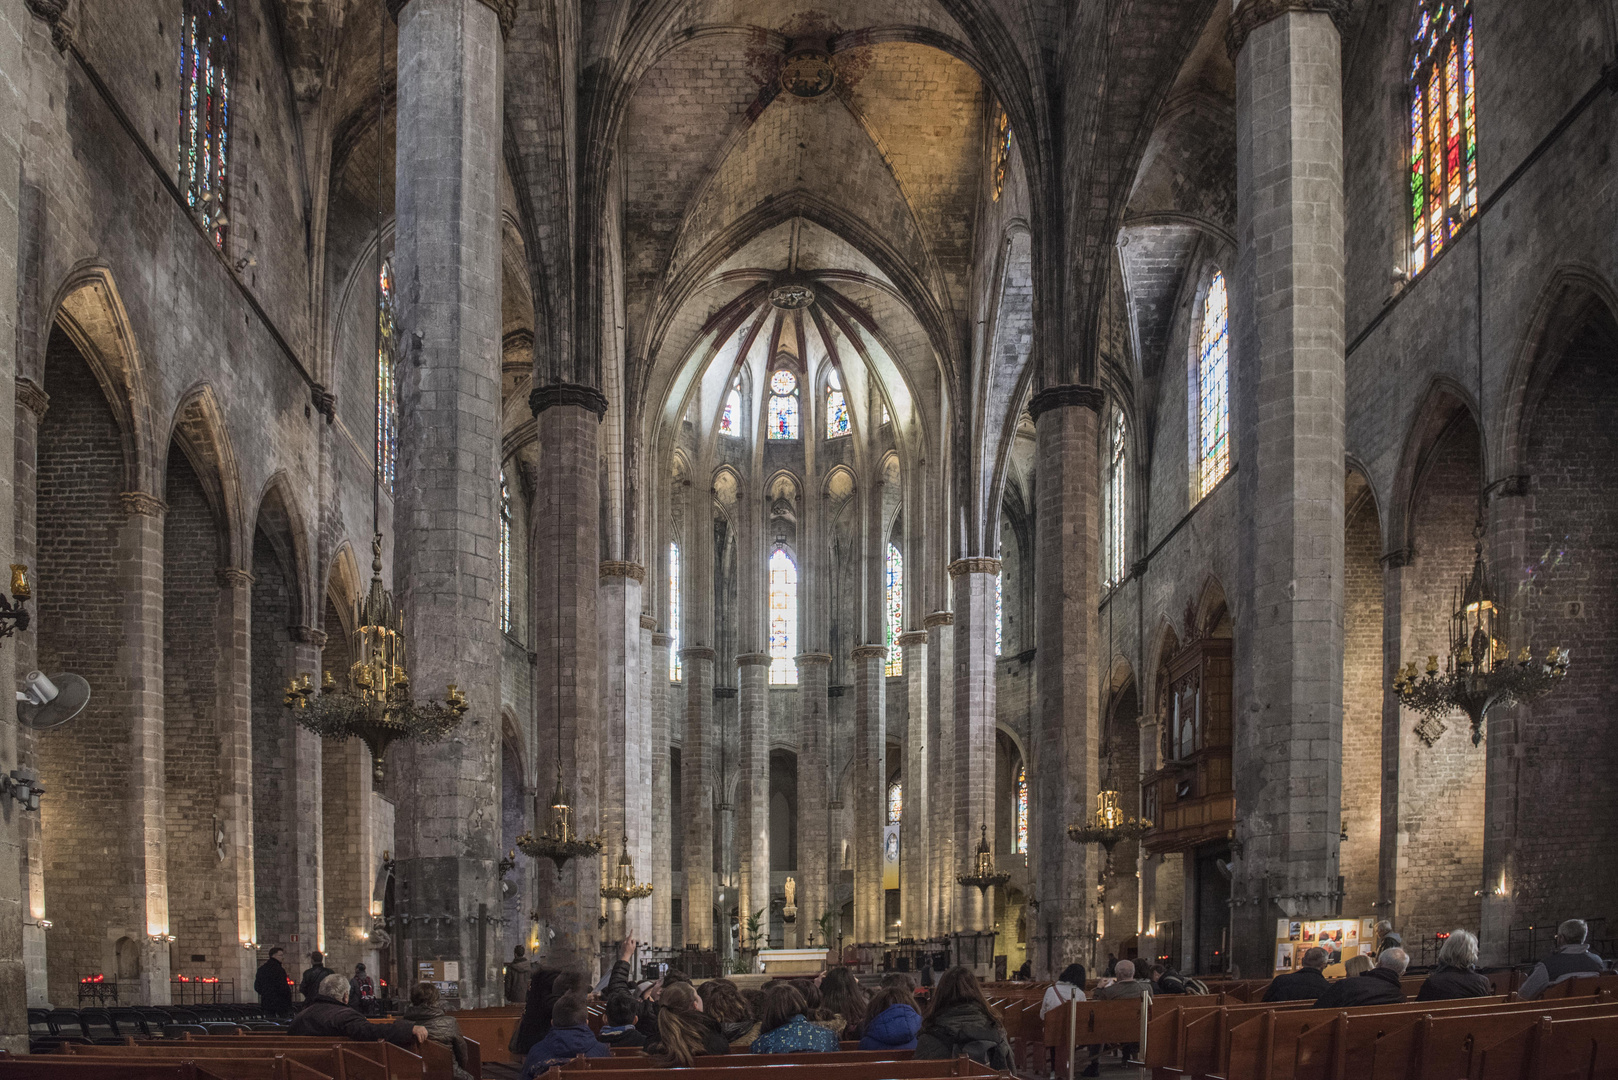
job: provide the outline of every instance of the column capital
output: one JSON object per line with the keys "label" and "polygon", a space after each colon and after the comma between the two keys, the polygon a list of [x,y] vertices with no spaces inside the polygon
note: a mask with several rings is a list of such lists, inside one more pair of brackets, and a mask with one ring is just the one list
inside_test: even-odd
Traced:
{"label": "column capital", "polygon": [[599,575],[600,579],[615,578],[628,578],[644,584],[646,575],[645,568],[633,562],[614,560],[604,560],[599,563]]}
{"label": "column capital", "polygon": [[871,659],[885,659],[887,655],[887,646],[880,644],[864,644],[855,647],[850,654],[852,660]]}
{"label": "column capital", "polygon": [[657,620],[654,616],[647,614],[640,615],[640,626],[642,630],[657,631]]}
{"label": "column capital", "polygon": [[548,408],[565,405],[574,406],[594,413],[599,420],[603,419],[608,406],[607,400],[600,390],[585,385],[559,382],[537,386],[531,391],[529,401],[531,410],[536,417]]}
{"label": "column capital", "polygon": [[[517,0],[477,0],[482,4],[492,10],[498,18],[503,37],[508,36],[515,21],[517,4]],[[403,7],[408,5],[409,0],[387,0],[388,11],[396,22]]]}
{"label": "column capital", "polygon": [[832,662],[833,658],[830,654],[820,653],[799,653],[795,658],[796,662],[800,664],[821,664],[828,665]]}
{"label": "column capital", "polygon": [[1414,553],[1412,548],[1405,547],[1393,550],[1381,555],[1379,560],[1384,569],[1400,569],[1410,566],[1413,560]]}
{"label": "column capital", "polygon": [[305,625],[298,625],[287,627],[292,640],[300,644],[312,645],[316,647],[324,647],[327,641],[327,634],[323,630]]}
{"label": "column capital", "polygon": [[15,381],[15,394],[17,402],[24,406],[38,418],[43,419],[48,407],[49,396],[38,383],[24,376],[18,376]]}
{"label": "column capital", "polygon": [[163,517],[169,509],[165,501],[147,492],[131,491],[121,493],[120,497],[126,514],[133,516],[142,516]]}
{"label": "column capital", "polygon": [[239,586],[250,586],[257,580],[250,572],[236,567],[221,567],[216,570],[216,579],[221,587],[228,588]]}
{"label": "column capital", "polygon": [[948,572],[951,578],[956,578],[970,574],[983,574],[998,575],[1001,570],[1001,559],[987,557],[970,557],[955,560],[948,565]]}
{"label": "column capital", "polygon": [[925,616],[923,622],[924,627],[930,629],[942,626],[953,625],[953,611],[936,611]]}
{"label": "column capital", "polygon": [[1106,396],[1100,387],[1081,384],[1069,384],[1047,387],[1034,394],[1029,403],[1029,411],[1036,423],[1043,413],[1057,408],[1084,407],[1100,413]]}
{"label": "column capital", "polygon": [[672,644],[672,636],[666,633],[660,633],[654,631],[652,635],[652,643],[653,647],[666,648]]}
{"label": "column capital", "polygon": [[690,646],[681,649],[680,654],[685,660],[703,660],[712,661],[716,660],[717,654],[714,648],[702,646]]}
{"label": "column capital", "polygon": [[746,653],[737,655],[735,659],[738,667],[757,666],[768,666],[772,659],[767,653]]}
{"label": "column capital", "polygon": [[1295,12],[1306,13],[1314,12],[1328,14],[1341,32],[1345,29],[1349,15],[1349,0],[1245,0],[1233,13],[1226,36],[1227,55],[1234,62],[1252,31],[1286,14]]}
{"label": "column capital", "polygon": [[919,631],[907,631],[897,636],[896,643],[902,647],[909,647],[927,644],[929,636],[925,630]]}

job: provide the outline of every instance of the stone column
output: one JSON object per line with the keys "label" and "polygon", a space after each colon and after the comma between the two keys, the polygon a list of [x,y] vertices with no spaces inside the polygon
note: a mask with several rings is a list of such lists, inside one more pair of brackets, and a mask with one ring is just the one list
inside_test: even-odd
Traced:
{"label": "stone column", "polygon": [[[639,617],[639,653],[641,660],[637,673],[636,693],[640,718],[637,743],[640,759],[637,789],[632,792],[640,827],[631,836],[631,846],[638,876],[641,881],[652,882],[656,857],[654,782],[655,764],[653,755],[660,718],[653,708],[662,709],[662,697],[654,694],[654,680],[660,673],[656,666],[653,643],[657,622],[652,616],[642,613]],[[629,931],[638,941],[653,942],[654,907],[658,895],[654,884],[654,895],[632,905],[629,921]],[[666,663],[661,673],[666,678]],[[666,888],[662,894],[666,904]],[[666,799],[663,808],[667,813]]]}
{"label": "stone column", "polygon": [[852,839],[854,860],[854,936],[857,944],[881,943],[885,936],[885,893],[883,887],[883,845],[887,783],[884,667],[886,646],[869,644],[856,647],[851,654],[851,671],[855,695],[853,780],[855,835]]}
{"label": "stone column", "polygon": [[1232,957],[1245,973],[1269,972],[1277,918],[1330,914],[1338,873],[1341,764],[1344,508],[1344,306],[1340,42],[1329,0],[1293,0],[1285,4],[1246,0],[1233,16],[1229,42],[1237,67],[1238,263],[1233,277],[1233,447],[1239,459],[1235,643],[1235,728],[1233,753],[1239,848],[1232,885]]}
{"label": "stone column", "polygon": [[[290,838],[293,850],[296,902],[290,906],[300,945],[304,954],[315,947],[325,950],[324,932],[323,799],[322,739],[287,719],[292,729],[282,821],[286,824],[282,835]],[[289,627],[291,672],[311,673],[318,682],[324,633],[308,626]],[[298,588],[298,583],[289,583],[289,588]]]}
{"label": "stone column", "polygon": [[836,941],[826,942],[818,929],[818,921],[832,906],[829,813],[829,733],[830,729],[829,686],[831,655],[823,653],[802,653],[797,656],[800,696],[798,782],[799,915],[800,941],[813,934],[815,944],[834,948]]}
{"label": "stone column", "polygon": [[931,898],[930,817],[935,811],[933,786],[927,760],[929,742],[928,675],[928,634],[924,631],[908,631],[898,636],[897,645],[902,651],[903,669],[907,685],[908,711],[906,725],[905,757],[902,774],[904,783],[901,843],[901,937],[924,938],[928,936],[929,906]]}
{"label": "stone column", "polygon": [[[1401,913],[1398,905],[1400,872],[1404,856],[1400,813],[1402,782],[1408,779],[1404,761],[1410,750],[1405,731],[1405,714],[1397,695],[1390,692],[1383,695],[1381,756],[1382,774],[1378,877],[1378,897],[1374,914],[1380,919],[1390,919],[1396,928],[1401,925]],[[1411,553],[1409,549],[1399,549],[1383,555],[1383,651],[1385,679],[1391,685],[1393,670],[1404,657],[1413,655],[1405,640],[1403,614],[1405,589],[1411,581]]]}
{"label": "stone column", "polygon": [[1044,389],[1029,404],[1036,423],[1036,467],[1038,474],[1034,579],[1037,625],[1036,696],[1030,781],[1031,854],[1038,900],[1038,934],[1047,944],[1034,959],[1039,977],[1055,977],[1048,969],[1089,958],[1094,946],[1093,927],[1097,860],[1105,857],[1096,849],[1069,841],[1065,826],[1085,816],[1094,804],[1100,729],[1097,618],[1099,546],[1097,432],[1102,393],[1097,387],[1071,385]]}
{"label": "stone column", "polygon": [[[549,820],[548,801],[559,777],[570,798],[578,834],[587,837],[600,829],[601,787],[599,736],[602,714],[598,661],[599,549],[599,426],[606,404],[597,391],[584,387],[554,383],[534,390],[531,400],[546,458],[537,499],[533,540],[538,570],[531,579],[534,592],[535,644],[540,691],[536,697],[536,785],[542,799],[537,811],[541,830]],[[614,857],[606,854],[568,863],[558,875],[548,862],[537,866],[542,960],[553,967],[594,971],[599,964],[599,890],[603,863]]]}
{"label": "stone column", "polygon": [[928,637],[926,680],[927,722],[927,767],[929,774],[929,813],[932,823],[929,836],[931,899],[926,937],[940,938],[952,929],[956,889],[954,803],[955,796],[953,664],[954,645],[953,612],[941,611],[928,614],[923,621]]}
{"label": "stone column", "polygon": [[[17,948],[9,949],[9,906],[0,915],[0,1029],[16,1035],[0,1037],[0,1048],[19,1054],[27,1051],[24,1006],[50,1007],[47,961],[48,935],[37,923],[46,916],[41,815],[32,813],[14,817],[15,832],[0,831],[0,859],[17,858]],[[38,382],[19,376],[15,382],[14,444],[15,542],[10,559],[28,566],[37,583],[37,473],[39,429],[50,399]],[[36,766],[33,733],[17,725],[0,723],[0,775],[17,766]],[[37,627],[12,637],[11,669],[0,668],[0,676],[9,677],[38,667]],[[9,900],[11,862],[0,864],[0,896]],[[15,345],[16,335],[0,338],[0,353]],[[2,524],[6,506],[0,503],[0,538],[8,535]],[[5,325],[7,309],[0,305],[0,327]],[[28,606],[38,616],[38,600]],[[0,252],[0,267],[8,256]],[[7,1038],[20,1040],[8,1045]]]}
{"label": "stone column", "polygon": [[770,777],[768,696],[767,679],[769,656],[764,653],[748,653],[737,656],[740,751],[739,755],[740,781],[737,787],[740,870],[739,916],[744,933],[749,915],[763,908],[760,934],[766,934],[769,925],[770,875],[769,781]]}
{"label": "stone column", "polygon": [[[626,847],[634,857],[645,821],[641,747],[641,733],[644,723],[640,708],[642,693],[640,673],[640,617],[645,569],[632,562],[609,560],[599,563],[600,584],[598,635],[602,720],[599,754],[602,776],[601,830],[605,841],[599,868],[603,885],[609,879]],[[609,929],[613,940],[621,940],[628,932],[627,912],[614,900],[617,913]]]}
{"label": "stone column", "polygon": [[[991,845],[995,836],[995,786],[996,665],[994,632],[996,587],[1001,561],[991,557],[960,558],[949,565],[955,611],[952,692],[954,700],[954,843],[952,876],[971,871],[973,854],[986,826]],[[994,920],[979,889],[955,884],[956,902],[952,930],[990,930]]]}
{"label": "stone column", "polygon": [[683,908],[686,944],[701,949],[714,948],[713,919],[713,849],[715,816],[710,744],[713,728],[713,699],[715,650],[707,646],[690,646],[681,650],[683,678],[687,695],[685,736],[682,748],[682,814],[684,818],[684,868],[686,892]]}
{"label": "stone column", "polygon": [[654,891],[649,900],[651,907],[651,943],[660,946],[670,946],[673,938],[672,913],[672,817],[671,760],[669,740],[669,674],[671,636],[654,631],[651,635],[651,653],[648,673],[651,783],[650,824],[651,847],[650,870]]}
{"label": "stone column", "polygon": [[242,945],[257,941],[254,882],[251,674],[251,573],[231,566],[218,571],[221,593],[217,620],[223,675],[218,681],[220,702],[219,744],[221,778],[218,813],[224,838],[221,891],[234,895],[221,895],[217,901],[221,911],[221,947],[233,950],[228,958],[221,957],[220,978],[235,978],[238,987],[250,987],[257,967],[257,951]]}

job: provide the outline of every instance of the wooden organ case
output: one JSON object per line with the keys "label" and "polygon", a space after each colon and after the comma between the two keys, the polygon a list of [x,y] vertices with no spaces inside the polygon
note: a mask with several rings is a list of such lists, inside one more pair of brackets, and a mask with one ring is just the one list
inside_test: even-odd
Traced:
{"label": "wooden organ case", "polygon": [[1222,637],[1201,637],[1190,642],[1171,658],[1167,671],[1167,697],[1162,720],[1161,766],[1142,780],[1142,809],[1155,825],[1143,838],[1144,850],[1151,854],[1188,851],[1206,843],[1227,841],[1235,825],[1235,799],[1232,781],[1232,664],[1231,639]]}

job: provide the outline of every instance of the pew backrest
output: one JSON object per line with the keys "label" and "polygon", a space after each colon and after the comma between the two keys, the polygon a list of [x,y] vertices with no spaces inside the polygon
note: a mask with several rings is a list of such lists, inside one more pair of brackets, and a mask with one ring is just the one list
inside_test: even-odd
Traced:
{"label": "pew backrest", "polygon": [[[914,1051],[856,1051],[789,1054],[761,1054],[735,1053],[727,1055],[706,1055],[695,1057],[695,1068],[726,1068],[800,1064],[828,1065],[910,1061]],[[663,1067],[659,1058],[642,1055],[637,1057],[615,1056],[596,1058],[579,1057],[561,1066],[564,1071],[571,1072],[659,1068]]]}

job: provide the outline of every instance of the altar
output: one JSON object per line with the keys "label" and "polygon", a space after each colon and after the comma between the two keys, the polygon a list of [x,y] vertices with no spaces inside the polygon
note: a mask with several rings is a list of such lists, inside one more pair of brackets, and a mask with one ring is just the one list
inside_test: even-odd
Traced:
{"label": "altar", "polygon": [[802,949],[762,949],[757,954],[757,961],[763,975],[773,978],[784,976],[818,974],[826,968],[827,949],[823,948]]}

